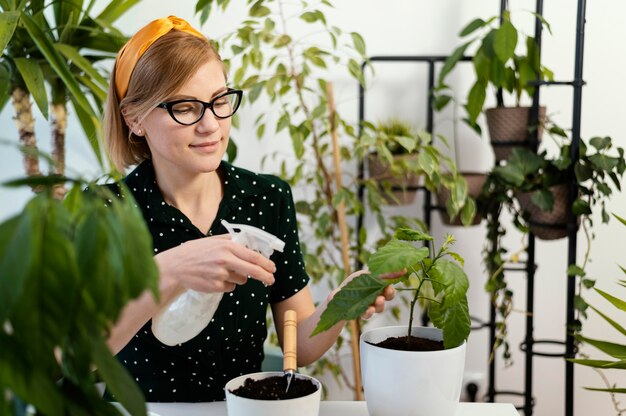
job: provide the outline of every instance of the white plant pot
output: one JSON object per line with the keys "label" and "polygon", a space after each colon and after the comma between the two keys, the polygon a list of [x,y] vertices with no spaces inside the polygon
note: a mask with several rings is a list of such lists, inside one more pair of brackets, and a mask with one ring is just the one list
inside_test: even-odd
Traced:
{"label": "white plant pot", "polygon": [[[456,348],[439,351],[401,351],[382,348],[368,343],[377,343],[391,337],[406,336],[407,326],[392,326],[373,329],[365,332],[360,336],[361,367],[365,397],[370,416],[392,415],[397,416],[454,416],[460,396],[464,371],[466,343]],[[442,340],[442,331],[436,328],[422,327],[413,327],[411,335],[436,340]]]}
{"label": "white plant pot", "polygon": [[229,381],[225,387],[227,411],[228,416],[273,416],[286,415],[309,416],[318,416],[321,397],[321,383],[315,378],[301,374],[296,374],[295,377],[302,379],[308,379],[317,386],[317,390],[313,393],[299,398],[284,400],[259,400],[240,397],[230,392],[242,385],[246,379],[250,378],[254,380],[258,380],[270,377],[277,376],[282,377],[284,372],[260,372],[240,376]]}

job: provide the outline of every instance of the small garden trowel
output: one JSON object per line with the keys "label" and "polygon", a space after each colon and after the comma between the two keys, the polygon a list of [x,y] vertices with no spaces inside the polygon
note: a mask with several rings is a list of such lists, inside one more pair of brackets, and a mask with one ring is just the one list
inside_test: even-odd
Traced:
{"label": "small garden trowel", "polygon": [[285,392],[288,391],[292,380],[297,369],[297,356],[296,350],[297,346],[296,342],[297,336],[297,316],[295,310],[287,310],[284,315],[283,348],[283,363],[284,377],[286,378],[287,384]]}

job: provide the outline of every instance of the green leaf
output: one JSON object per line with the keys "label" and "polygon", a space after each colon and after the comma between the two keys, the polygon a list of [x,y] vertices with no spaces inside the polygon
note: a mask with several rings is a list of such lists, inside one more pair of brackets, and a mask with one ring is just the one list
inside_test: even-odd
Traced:
{"label": "green leaf", "polygon": [[300,15],[300,19],[308,23],[313,23],[320,19],[320,17],[318,13],[308,11]]}
{"label": "green leaf", "polygon": [[611,303],[616,307],[621,310],[626,312],[626,302],[609,294],[609,293],[603,291],[597,288],[595,288],[596,292],[598,293]]}
{"label": "green leaf", "polygon": [[353,279],[338,292],[333,297],[322,314],[318,323],[311,335],[312,336],[329,329],[342,320],[351,320],[360,317],[367,309],[381,292],[389,283],[371,275],[362,275]]}
{"label": "green leaf", "polygon": [[532,203],[540,208],[542,211],[551,212],[553,208],[554,204],[554,197],[551,191],[546,189],[541,189],[532,193],[531,198]]}
{"label": "green leaf", "polygon": [[502,24],[496,31],[493,40],[493,48],[496,55],[500,61],[504,63],[513,57],[518,39],[517,31],[510,21],[506,20]]}
{"label": "green leaf", "polygon": [[107,5],[103,11],[97,16],[95,20],[103,23],[107,26],[112,24],[114,22],[131,8],[142,0],[112,0],[108,2],[107,1]]}
{"label": "green leaf", "polygon": [[129,414],[143,416],[147,415],[145,400],[141,391],[125,369],[115,357],[113,357],[104,340],[99,338],[95,338],[92,343],[93,360],[97,367],[98,372],[115,398],[129,413]]}
{"label": "green leaf", "polygon": [[103,156],[100,147],[101,140],[100,135],[101,130],[100,125],[99,118],[84,110],[82,106],[78,103],[73,95],[69,95],[78,119],[85,133],[85,135],[101,167],[104,166]]}
{"label": "green leaf", "polygon": [[464,37],[472,33],[478,29],[483,27],[487,25],[487,22],[480,18],[476,18],[464,27],[459,34],[459,37]]}
{"label": "green leaf", "polygon": [[619,393],[623,394],[626,393],[626,388],[593,388],[585,387],[586,390],[603,392],[614,393]]}
{"label": "green leaf", "polygon": [[597,360],[589,359],[571,359],[570,361],[576,364],[597,368],[606,369],[626,369],[626,361],[623,360],[617,361]]}
{"label": "green leaf", "polygon": [[619,221],[623,224],[626,225],[626,219],[623,218],[613,213],[612,215]]}
{"label": "green leaf", "polygon": [[82,56],[78,49],[70,45],[58,43],[53,46],[66,58],[88,75],[93,80],[100,85],[100,88],[107,89],[108,85],[108,81],[96,70],[90,61]]}
{"label": "green leaf", "polygon": [[610,148],[611,146],[611,142],[612,142],[610,137],[594,137],[589,140],[590,145],[597,149],[599,151]]}
{"label": "green leaf", "polygon": [[48,119],[48,100],[44,80],[43,72],[39,63],[33,59],[21,58],[15,58],[14,61],[26,85],[28,92],[32,95],[37,106],[41,112],[44,118]]}
{"label": "green leaf", "polygon": [[0,51],[4,51],[7,45],[13,36],[13,34],[17,25],[20,14],[20,11],[8,11],[0,13]]}
{"label": "green leaf", "polygon": [[35,269],[37,271],[41,261],[40,254],[40,247],[42,243],[41,234],[37,232],[42,226],[41,214],[37,212],[37,202],[31,201],[19,215],[0,224],[0,288],[0,321],[4,322],[9,315],[15,303],[20,297],[26,283]]}
{"label": "green leaf", "polygon": [[394,237],[398,240],[411,241],[433,241],[434,239],[433,237],[425,233],[409,228],[402,227],[397,229],[394,233]]}
{"label": "green leaf", "polygon": [[420,262],[428,256],[429,252],[427,247],[418,248],[409,243],[397,240],[391,240],[386,244],[371,255],[368,265],[373,276],[378,276],[385,273],[394,272],[413,266]]}
{"label": "green leaf", "polygon": [[601,351],[615,358],[622,360],[626,358],[626,345],[623,345],[615,343],[578,336],[577,338],[581,341],[591,345],[595,347]]}
{"label": "green leaf", "polygon": [[73,100],[87,113],[94,117],[98,116],[91,106],[88,101],[70,70],[67,64],[56,50],[51,40],[46,36],[42,30],[34,20],[23,11],[21,15],[21,20],[33,41],[50,66],[63,82],[68,89]]}
{"label": "green leaf", "polygon": [[585,276],[586,272],[580,267],[574,264],[572,264],[568,267],[567,271],[567,275],[570,276]]}
{"label": "green leaf", "polygon": [[468,42],[456,48],[453,52],[445,61],[440,72],[438,80],[439,84],[442,85],[446,77],[450,72],[462,58],[467,48],[472,42]]}
{"label": "green leaf", "polygon": [[591,207],[588,201],[579,198],[574,201],[574,202],[572,206],[572,212],[576,215],[588,215],[592,214]]}
{"label": "green leaf", "polygon": [[271,13],[270,9],[263,5],[263,0],[259,0],[250,8],[249,13],[250,16],[259,18],[262,17],[269,15]]}
{"label": "green leaf", "polygon": [[468,95],[468,100],[465,106],[467,111],[470,122],[475,123],[477,119],[479,114],[482,112],[486,94],[487,83],[482,80],[478,80],[472,87]]}
{"label": "green leaf", "polygon": [[237,146],[231,134],[231,136],[229,140],[226,153],[227,155],[227,159],[229,163],[233,163],[235,160],[237,156]]}
{"label": "green leaf", "polygon": [[362,57],[366,57],[366,48],[365,43],[361,35],[355,32],[352,32],[351,35],[355,49]]}

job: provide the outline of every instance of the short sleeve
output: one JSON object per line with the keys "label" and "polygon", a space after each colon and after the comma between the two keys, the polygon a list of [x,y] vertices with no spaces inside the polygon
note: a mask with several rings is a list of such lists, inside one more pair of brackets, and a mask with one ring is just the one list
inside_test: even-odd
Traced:
{"label": "short sleeve", "polygon": [[280,203],[278,207],[278,238],[285,242],[285,246],[283,252],[275,252],[272,258],[276,265],[275,282],[271,289],[270,302],[275,303],[287,299],[304,288],[308,284],[309,278],[306,272],[300,245],[299,241],[298,228],[295,207],[291,190],[287,183],[282,181],[277,192]]}

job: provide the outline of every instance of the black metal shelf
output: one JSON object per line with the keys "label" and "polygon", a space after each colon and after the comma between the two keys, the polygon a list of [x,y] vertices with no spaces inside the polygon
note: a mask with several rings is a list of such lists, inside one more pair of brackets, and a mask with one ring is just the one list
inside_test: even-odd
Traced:
{"label": "black metal shelf", "polygon": [[[487,397],[488,401],[494,401],[497,395],[514,395],[524,397],[524,405],[517,408],[524,411],[525,416],[531,416],[535,403],[533,395],[533,357],[565,358],[565,416],[574,416],[574,366],[566,359],[575,357],[576,347],[573,335],[569,330],[575,322],[574,307],[574,300],[576,293],[577,278],[568,277],[565,340],[544,340],[534,339],[534,278],[537,267],[535,260],[535,237],[530,231],[528,239],[527,258],[523,267],[505,267],[504,272],[522,272],[526,274],[526,308],[525,339],[519,347],[525,356],[525,370],[524,391],[497,391],[496,386],[495,357],[489,362]],[[536,86],[531,109],[530,125],[536,125],[539,118],[539,100],[541,87],[564,86],[573,88],[571,160],[577,162],[580,142],[582,99],[582,88],[586,83],[583,79],[583,59],[586,0],[578,0],[577,12],[574,79],[570,81],[536,81],[531,84]],[[374,56],[368,59],[369,64],[379,63],[414,63],[428,65],[428,91],[434,90],[435,65],[444,62],[448,56],[440,55],[415,55],[397,56]],[[568,251],[568,264],[576,264],[577,231],[578,227],[577,219],[570,209],[567,224],[558,224],[558,228],[567,227]],[[489,320],[485,321],[472,317],[473,330],[489,329],[490,351],[492,351],[496,338],[496,312],[494,304],[490,304]],[[424,192],[423,221],[430,228],[432,211],[442,209],[432,203],[432,196],[428,190],[421,186],[406,189]],[[434,130],[434,110],[432,98],[428,93],[426,105],[426,130],[432,135]],[[535,345],[564,345],[565,351],[561,353],[542,352],[535,350]],[[359,84],[359,122],[365,120],[365,92],[363,87]],[[571,207],[577,191],[573,168],[570,168],[570,200],[568,206]],[[542,33],[542,24],[537,18],[535,24],[535,36],[541,55]],[[531,147],[536,150],[539,142],[537,129],[531,129],[530,138]],[[360,160],[358,169],[359,183],[363,183],[364,175],[364,161]],[[543,15],[543,0],[536,0],[535,12],[539,15]],[[507,0],[499,0],[501,17],[507,8]],[[357,229],[363,228],[363,213],[357,217]],[[358,198],[363,201],[365,189],[361,184],[358,190]],[[501,90],[497,96],[498,105],[504,104]],[[461,62],[470,62],[472,57],[462,57]],[[359,123],[359,136],[362,132],[361,123]],[[499,222],[499,215],[494,219]],[[362,68],[368,63],[364,61]]]}

